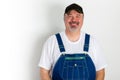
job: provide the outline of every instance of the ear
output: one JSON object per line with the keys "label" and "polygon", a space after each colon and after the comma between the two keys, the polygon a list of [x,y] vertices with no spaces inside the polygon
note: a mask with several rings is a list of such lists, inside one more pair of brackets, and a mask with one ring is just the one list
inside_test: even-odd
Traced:
{"label": "ear", "polygon": [[65,22],[65,18],[67,17],[67,14],[64,14],[64,18],[63,18]]}

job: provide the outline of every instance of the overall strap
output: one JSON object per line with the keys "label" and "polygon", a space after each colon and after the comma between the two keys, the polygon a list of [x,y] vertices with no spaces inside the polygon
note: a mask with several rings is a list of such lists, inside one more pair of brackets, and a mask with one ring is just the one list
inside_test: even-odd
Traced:
{"label": "overall strap", "polygon": [[56,35],[56,36],[59,47],[60,52],[65,52],[65,50],[61,37],[59,33],[58,33],[54,35]]}
{"label": "overall strap", "polygon": [[88,52],[89,51],[89,47],[90,35],[89,34],[85,34],[85,38],[84,47],[84,51]]}

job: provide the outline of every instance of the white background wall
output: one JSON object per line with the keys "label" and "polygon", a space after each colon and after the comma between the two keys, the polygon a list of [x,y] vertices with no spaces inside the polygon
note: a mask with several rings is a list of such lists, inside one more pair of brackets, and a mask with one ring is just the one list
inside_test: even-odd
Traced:
{"label": "white background wall", "polygon": [[75,2],[79,4],[83,7],[85,15],[84,24],[82,30],[89,33],[94,35],[99,41],[102,46],[104,54],[106,58],[108,65],[107,69],[106,70],[106,79],[104,80],[119,80],[120,78],[119,71],[120,73],[120,64],[119,60],[120,54],[120,30],[120,4],[119,6],[120,1],[118,0],[1,0],[0,3],[0,80],[40,80],[39,77],[39,71],[38,64],[41,53],[41,49],[43,44],[48,37],[49,36],[57,32],[64,30],[63,15],[65,7],[69,4],[73,2]]}

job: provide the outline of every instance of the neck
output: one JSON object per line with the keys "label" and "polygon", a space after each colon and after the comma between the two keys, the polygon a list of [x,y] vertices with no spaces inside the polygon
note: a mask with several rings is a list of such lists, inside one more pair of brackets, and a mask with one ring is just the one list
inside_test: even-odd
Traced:
{"label": "neck", "polygon": [[71,32],[66,30],[65,32],[69,40],[73,42],[78,41],[80,37],[80,31],[75,32]]}

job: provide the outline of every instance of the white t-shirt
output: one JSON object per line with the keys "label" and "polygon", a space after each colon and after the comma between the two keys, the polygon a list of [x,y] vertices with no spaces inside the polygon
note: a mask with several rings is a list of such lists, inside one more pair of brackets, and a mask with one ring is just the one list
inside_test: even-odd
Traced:
{"label": "white t-shirt", "polygon": [[[42,50],[42,53],[39,64],[38,65],[38,66],[43,68],[47,70],[51,70],[50,69],[52,70],[56,62],[62,53],[60,51],[58,45],[57,40],[55,35],[53,35],[49,37],[45,43]],[[106,67],[106,63],[103,54],[102,56],[103,52],[102,52],[100,47],[98,43],[98,41],[97,43],[93,36],[90,36],[89,51],[87,54],[90,56],[93,61],[96,68],[96,71],[98,71]],[[65,48],[65,52],[64,53],[68,54],[83,53],[84,53],[83,49],[84,45],[85,33],[83,32],[80,33],[80,38],[79,40],[75,42],[71,42],[67,37],[65,32],[60,32],[61,37]]]}

